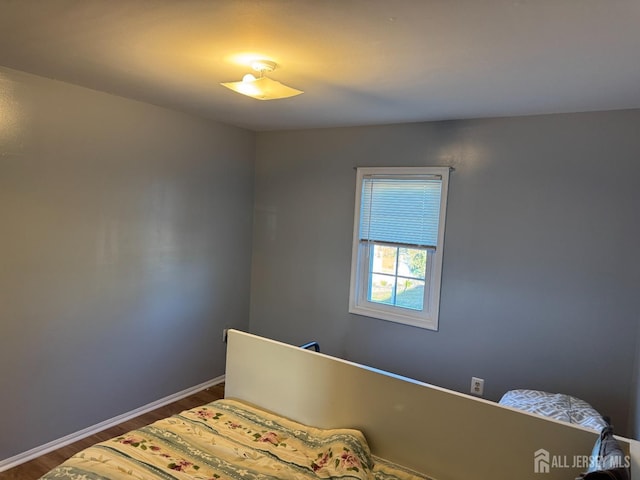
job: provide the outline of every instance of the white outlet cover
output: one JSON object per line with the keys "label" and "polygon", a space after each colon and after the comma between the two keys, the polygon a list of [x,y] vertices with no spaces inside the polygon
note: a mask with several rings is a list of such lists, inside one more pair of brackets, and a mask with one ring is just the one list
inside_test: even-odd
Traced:
{"label": "white outlet cover", "polygon": [[476,377],[472,377],[471,381],[471,385],[470,392],[475,395],[479,396],[483,396],[484,390],[484,379],[483,379]]}

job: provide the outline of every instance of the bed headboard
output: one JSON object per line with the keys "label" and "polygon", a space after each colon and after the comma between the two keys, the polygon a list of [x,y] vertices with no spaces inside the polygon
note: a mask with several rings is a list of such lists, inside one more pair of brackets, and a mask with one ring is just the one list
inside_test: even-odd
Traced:
{"label": "bed headboard", "polygon": [[[231,329],[228,334],[225,397],[245,401],[302,423],[324,428],[350,427],[363,431],[374,454],[422,472],[440,480],[460,480],[474,478],[498,480],[527,479],[549,480],[572,479],[587,468],[583,465],[572,465],[590,454],[597,436],[594,431],[504,407],[492,402],[462,394],[343,360]],[[640,442],[621,438],[622,445],[631,451],[633,472],[640,471],[636,466],[640,457]]]}

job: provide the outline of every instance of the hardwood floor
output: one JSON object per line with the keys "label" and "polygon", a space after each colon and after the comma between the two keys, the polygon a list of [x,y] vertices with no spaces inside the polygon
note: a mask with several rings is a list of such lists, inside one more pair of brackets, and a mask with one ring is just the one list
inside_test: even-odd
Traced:
{"label": "hardwood floor", "polygon": [[205,404],[224,397],[224,383],[209,388],[120,424],[34,459],[21,465],[0,473],[0,480],[35,480],[79,451],[96,443],[107,440],[113,437],[144,426],[161,419],[191,408]]}

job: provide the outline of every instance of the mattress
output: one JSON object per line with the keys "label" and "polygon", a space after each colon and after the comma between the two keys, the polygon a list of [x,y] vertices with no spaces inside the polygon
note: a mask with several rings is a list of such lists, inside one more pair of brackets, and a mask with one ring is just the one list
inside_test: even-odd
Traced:
{"label": "mattress", "polygon": [[585,401],[569,395],[535,390],[517,389],[506,392],[498,403],[502,405],[513,407],[525,411],[599,431],[608,426],[607,422],[598,411]]}
{"label": "mattress", "polygon": [[234,400],[224,399],[180,413],[124,435],[99,443],[80,452],[43,476],[42,480],[66,479],[71,480],[197,480],[247,480],[286,479],[314,480],[333,478],[361,480],[430,480],[426,476],[372,455],[364,436],[360,431],[352,429],[320,429],[303,425]]}

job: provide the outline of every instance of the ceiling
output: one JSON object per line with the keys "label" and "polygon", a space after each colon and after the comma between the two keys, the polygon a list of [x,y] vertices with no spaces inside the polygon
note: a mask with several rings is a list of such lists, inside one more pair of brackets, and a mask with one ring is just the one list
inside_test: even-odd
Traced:
{"label": "ceiling", "polygon": [[[379,124],[433,120],[633,108],[640,108],[640,0],[0,0],[0,65],[179,110],[255,130],[265,130]],[[259,56],[280,64],[270,77],[306,92],[302,95],[283,100],[261,101],[245,97],[220,86],[220,82],[235,81],[250,71],[248,60]]]}

